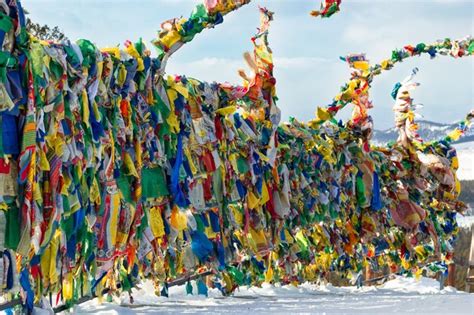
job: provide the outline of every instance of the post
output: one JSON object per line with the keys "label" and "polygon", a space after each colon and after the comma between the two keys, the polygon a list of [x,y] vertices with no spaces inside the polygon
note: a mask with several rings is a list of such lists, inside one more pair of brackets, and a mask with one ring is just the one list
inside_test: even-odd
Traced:
{"label": "post", "polygon": [[357,276],[356,284],[357,288],[361,288],[363,285],[362,277],[362,273],[359,273]]}
{"label": "post", "polygon": [[465,291],[469,293],[470,293],[471,286],[474,285],[474,276],[472,275],[472,271],[474,271],[474,224],[472,224],[470,230],[471,228],[471,243],[469,256],[467,274],[466,273],[465,284]]}
{"label": "post", "polygon": [[373,277],[373,274],[370,263],[369,262],[366,266],[365,271],[365,283],[369,285],[370,285],[370,281]]}
{"label": "post", "polygon": [[447,282],[448,286],[455,287],[455,273],[456,267],[455,263],[450,263],[448,266],[448,277]]}
{"label": "post", "polygon": [[439,281],[440,286],[440,290],[443,290],[444,288],[445,277],[445,273],[441,271],[439,271],[438,279]]}

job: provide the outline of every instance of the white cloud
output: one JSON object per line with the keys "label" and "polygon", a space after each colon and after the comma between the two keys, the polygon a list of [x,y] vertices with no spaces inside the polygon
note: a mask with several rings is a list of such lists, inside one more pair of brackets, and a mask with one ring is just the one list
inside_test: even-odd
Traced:
{"label": "white cloud", "polygon": [[216,81],[219,82],[230,82],[236,84],[240,82],[240,78],[237,73],[237,69],[244,68],[244,60],[210,57],[200,59],[188,62],[179,62],[171,60],[168,64],[166,70],[168,74],[182,74],[202,80],[210,82]]}
{"label": "white cloud", "polygon": [[[275,57],[275,74],[277,81],[277,90],[284,117],[294,116],[301,120],[313,118],[315,107],[327,105],[349,77],[350,69],[337,57],[354,52],[366,52],[372,62],[377,62],[390,56],[392,49],[402,47],[408,43],[431,42],[439,38],[452,37],[457,38],[474,33],[474,1],[422,0],[344,0],[341,12],[330,19],[312,19],[307,13],[318,4],[313,0],[254,0],[251,4],[227,16],[224,24],[202,33],[191,43],[182,48],[169,62],[167,72],[173,74],[185,74],[202,80],[224,82],[241,83],[236,70],[247,67],[241,56],[243,52],[253,50],[249,40],[259,23],[257,5],[266,5],[276,13],[270,32],[270,41]],[[188,15],[198,0],[144,0],[140,1],[120,0],[30,0],[23,3],[35,21],[60,26],[71,39],[89,38],[102,47],[122,43],[127,39],[135,40],[141,37],[147,42],[154,38],[161,22],[169,18]],[[390,92],[394,83],[405,77],[415,65],[420,68],[419,80],[423,85],[415,95],[416,100],[425,104],[424,115],[429,119],[452,121],[463,115],[474,103],[474,64],[472,59],[459,61],[445,57],[435,61],[424,58],[413,58],[374,80],[372,92],[375,106],[373,113],[377,127],[384,128],[392,125]]]}
{"label": "white cloud", "polygon": [[285,69],[298,69],[310,67],[323,63],[329,63],[334,61],[319,57],[276,57],[274,60],[275,67]]}

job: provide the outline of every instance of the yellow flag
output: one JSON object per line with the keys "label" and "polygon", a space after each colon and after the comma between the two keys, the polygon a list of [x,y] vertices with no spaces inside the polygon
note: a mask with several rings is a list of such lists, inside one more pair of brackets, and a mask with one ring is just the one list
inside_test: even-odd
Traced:
{"label": "yellow flag", "polygon": [[267,203],[270,199],[270,198],[267,186],[265,181],[263,181],[262,188],[262,195],[260,201],[260,205],[263,205]]}
{"label": "yellow flag", "polygon": [[139,178],[139,176],[134,163],[129,153],[127,152],[125,152],[124,157],[124,163],[132,176]]}
{"label": "yellow flag", "polygon": [[451,161],[451,167],[456,170],[459,168],[459,161],[457,156],[456,156],[452,158]]}
{"label": "yellow flag", "polygon": [[137,71],[143,71],[144,69],[144,62],[140,55],[136,49],[134,45],[131,44],[125,49],[127,53],[136,59],[138,63],[137,67]]}
{"label": "yellow flag", "polygon": [[259,202],[259,199],[254,195],[252,191],[249,191],[248,195],[247,196],[247,201],[249,209],[255,209],[257,206]]}
{"label": "yellow flag", "polygon": [[150,210],[150,216],[149,220],[151,229],[153,234],[156,238],[161,238],[165,233],[163,221],[161,214],[161,209],[158,207],[152,207]]}
{"label": "yellow flag", "polygon": [[108,48],[103,48],[102,47],[101,52],[106,53],[110,54],[108,55],[113,55],[115,58],[120,59],[120,51],[119,47],[112,47]]}
{"label": "yellow flag", "polygon": [[365,71],[369,69],[369,63],[366,61],[356,61],[354,63],[353,61],[353,66],[356,70],[357,69]]}
{"label": "yellow flag", "polygon": [[270,265],[265,274],[265,282],[267,283],[271,283],[273,280],[274,273],[273,271],[273,267],[271,266]]}
{"label": "yellow flag", "polygon": [[183,231],[187,226],[187,219],[186,215],[179,210],[178,207],[175,206],[172,211],[171,216],[171,226],[177,230],[179,231]]}
{"label": "yellow flag", "polygon": [[318,119],[324,121],[330,120],[331,116],[327,110],[323,108],[319,107],[317,108],[317,112],[316,114]]}
{"label": "yellow flag", "polygon": [[236,106],[229,106],[225,107],[218,109],[215,111],[216,113],[224,116],[227,115],[234,113],[236,110]]}
{"label": "yellow flag", "polygon": [[173,30],[171,31],[170,31],[161,39],[161,43],[165,46],[169,48],[170,48],[181,39],[181,37],[179,33],[177,31]]}
{"label": "yellow flag", "polygon": [[41,149],[39,153],[40,155],[40,161],[39,166],[40,164],[40,169],[43,171],[50,171],[50,165],[48,159],[47,161],[46,153],[42,150]]}
{"label": "yellow flag", "polygon": [[67,274],[66,274],[63,280],[62,295],[63,299],[66,301],[71,301],[73,297],[73,280],[72,273],[70,272]]}

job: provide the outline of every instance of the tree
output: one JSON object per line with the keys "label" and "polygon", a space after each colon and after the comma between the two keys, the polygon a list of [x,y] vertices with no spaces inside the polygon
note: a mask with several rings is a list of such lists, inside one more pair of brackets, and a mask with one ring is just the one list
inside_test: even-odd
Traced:
{"label": "tree", "polygon": [[39,39],[44,40],[49,40],[59,42],[67,39],[67,38],[63,32],[57,27],[59,26],[53,26],[55,27],[51,28],[47,25],[42,25],[38,23],[33,22],[30,18],[27,18],[26,29],[27,27],[28,32]]}

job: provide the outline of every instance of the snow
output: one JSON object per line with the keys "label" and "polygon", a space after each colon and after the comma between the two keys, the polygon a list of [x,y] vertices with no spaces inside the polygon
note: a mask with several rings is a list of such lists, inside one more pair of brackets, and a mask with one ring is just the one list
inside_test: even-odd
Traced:
{"label": "snow", "polygon": [[98,313],[103,314],[148,314],[157,313],[164,314],[187,313],[195,313],[274,314],[304,313],[319,314],[468,314],[474,314],[474,295],[458,291],[450,286],[440,291],[438,282],[428,278],[421,278],[418,282],[413,278],[397,277],[380,286],[363,287],[359,289],[355,287],[335,287],[329,284],[321,286],[305,283],[297,287],[264,284],[261,288],[253,287],[241,287],[232,297],[222,297],[216,289],[209,289],[209,297],[186,295],[184,286],[170,288],[170,298],[154,296],[155,289],[150,281],[144,282],[140,290],[134,290],[132,294],[135,300],[134,304],[130,306],[128,296],[124,294],[113,303],[99,303],[97,299],[78,306],[73,310],[74,314]]}
{"label": "snow", "polygon": [[[455,149],[456,147],[459,163],[459,168],[457,172],[457,175],[460,180],[474,180],[474,142],[471,141],[454,145]],[[458,214],[456,219],[459,226],[463,228],[468,228],[474,224],[474,215],[465,216]],[[473,209],[467,211],[473,214]]]}
{"label": "snow", "polygon": [[456,220],[458,224],[461,228],[469,228],[474,225],[474,216],[472,215],[468,216],[464,216],[460,214],[457,214],[456,216]]}
{"label": "snow", "polygon": [[454,145],[456,149],[459,162],[459,168],[457,172],[457,175],[460,180],[474,180],[474,142],[465,142],[467,143],[462,143]]}

